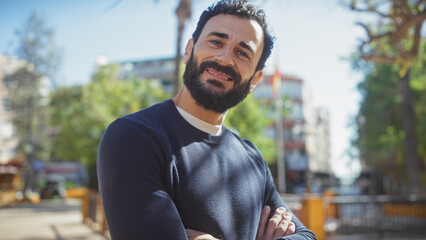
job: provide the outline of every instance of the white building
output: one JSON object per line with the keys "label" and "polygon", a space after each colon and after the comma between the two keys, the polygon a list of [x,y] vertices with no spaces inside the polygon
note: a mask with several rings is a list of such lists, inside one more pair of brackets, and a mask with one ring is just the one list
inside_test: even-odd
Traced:
{"label": "white building", "polygon": [[[289,103],[291,110],[290,115],[284,117],[283,125],[284,129],[284,150],[286,165],[286,187],[295,192],[306,190],[306,183],[315,191],[320,190],[325,187],[327,180],[323,181],[323,177],[327,178],[332,175],[330,163],[331,156],[330,151],[329,117],[328,112],[324,109],[316,109],[312,104],[312,93],[303,80],[295,76],[285,75],[281,75],[281,88],[279,92],[280,96],[286,96],[290,99]],[[255,97],[263,99],[272,99],[272,75],[264,77],[260,82],[254,92]],[[268,132],[271,137],[275,138],[275,129],[273,125]]]}
{"label": "white building", "polygon": [[14,133],[14,129],[12,120],[13,118],[13,113],[11,110],[11,102],[9,98],[9,94],[5,85],[4,79],[6,75],[12,74],[18,69],[24,65],[25,61],[12,57],[7,56],[0,54],[0,164],[5,163],[11,158],[15,157],[15,150],[18,144],[18,140]]}
{"label": "white building", "polygon": [[175,63],[175,58],[156,58],[158,59],[144,60],[132,60],[119,62],[120,68],[120,72],[119,77],[123,79],[134,77],[153,80],[163,87],[166,92],[173,92],[174,85]]}

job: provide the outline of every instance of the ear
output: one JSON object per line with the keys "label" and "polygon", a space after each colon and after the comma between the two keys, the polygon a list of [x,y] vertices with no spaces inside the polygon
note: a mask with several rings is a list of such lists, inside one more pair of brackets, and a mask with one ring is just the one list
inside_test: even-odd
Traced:
{"label": "ear", "polygon": [[263,70],[258,70],[255,74],[253,78],[252,83],[250,85],[250,93],[251,93],[259,82],[263,75]]}
{"label": "ear", "polygon": [[192,51],[194,45],[194,41],[192,37],[188,42],[185,48],[184,57],[184,62],[185,64],[189,61]]}

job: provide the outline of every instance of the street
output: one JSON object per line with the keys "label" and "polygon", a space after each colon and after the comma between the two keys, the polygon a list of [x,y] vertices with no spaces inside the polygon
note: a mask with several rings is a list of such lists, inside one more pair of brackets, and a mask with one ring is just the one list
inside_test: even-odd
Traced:
{"label": "street", "polygon": [[106,237],[93,231],[90,227],[82,223],[82,218],[80,208],[80,200],[76,199],[55,199],[51,200],[43,200],[37,205],[29,203],[23,203],[12,206],[0,208],[0,240],[69,240],[74,239],[89,240],[106,240]]}

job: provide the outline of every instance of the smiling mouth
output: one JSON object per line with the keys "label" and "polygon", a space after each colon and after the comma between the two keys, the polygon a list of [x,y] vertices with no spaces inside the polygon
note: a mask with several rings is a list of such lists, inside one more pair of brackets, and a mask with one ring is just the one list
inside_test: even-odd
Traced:
{"label": "smiling mouth", "polygon": [[217,77],[218,79],[226,81],[232,81],[233,79],[227,75],[221,74],[223,73],[216,72],[210,69],[206,69],[207,72],[212,75]]}

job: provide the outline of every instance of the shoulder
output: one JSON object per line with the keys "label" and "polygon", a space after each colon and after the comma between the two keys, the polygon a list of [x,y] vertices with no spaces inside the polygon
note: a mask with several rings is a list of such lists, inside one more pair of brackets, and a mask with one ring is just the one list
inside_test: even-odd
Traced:
{"label": "shoulder", "polygon": [[135,113],[122,117],[121,120],[128,121],[138,125],[138,124],[153,128],[155,128],[159,130],[163,129],[167,130],[175,121],[175,116],[177,111],[172,100],[169,99],[165,101],[154,105]]}
{"label": "shoulder", "polygon": [[232,135],[235,140],[240,142],[240,143],[249,154],[256,157],[257,158],[263,158],[259,150],[255,145],[254,143],[247,139],[245,139],[241,138],[238,134],[229,129],[226,128],[226,131],[231,135]]}
{"label": "shoulder", "polygon": [[150,171],[158,174],[156,176],[161,176],[164,167],[170,159],[169,148],[168,146],[169,142],[167,134],[168,129],[173,128],[173,117],[163,117],[169,112],[163,102],[133,114],[119,118],[110,124],[106,130],[99,144],[98,157],[98,169],[105,177],[109,174],[125,174],[136,173],[133,171]]}
{"label": "shoulder", "polygon": [[263,170],[267,170],[268,168],[267,164],[262,155],[260,151],[253,142],[247,139],[245,139],[241,138],[238,134],[228,129],[227,129],[236,141],[239,141],[241,145],[249,156],[255,161],[259,167],[265,169]]}
{"label": "shoulder", "polygon": [[159,103],[135,113],[119,118],[112,122],[107,128],[101,140],[101,146],[113,144],[115,146],[119,146],[123,144],[129,145],[136,144],[140,145],[145,143],[155,144],[160,146],[164,144],[166,132],[174,126],[175,118],[170,116],[173,114],[171,109],[169,100]]}
{"label": "shoulder", "polygon": [[173,103],[170,99],[163,102],[154,105],[134,113],[125,116],[117,119],[111,123],[107,130],[108,131],[120,130],[122,132],[129,133],[143,129],[145,131],[150,130],[159,133],[166,131],[174,124],[175,118],[170,116],[174,114],[172,110]]}

